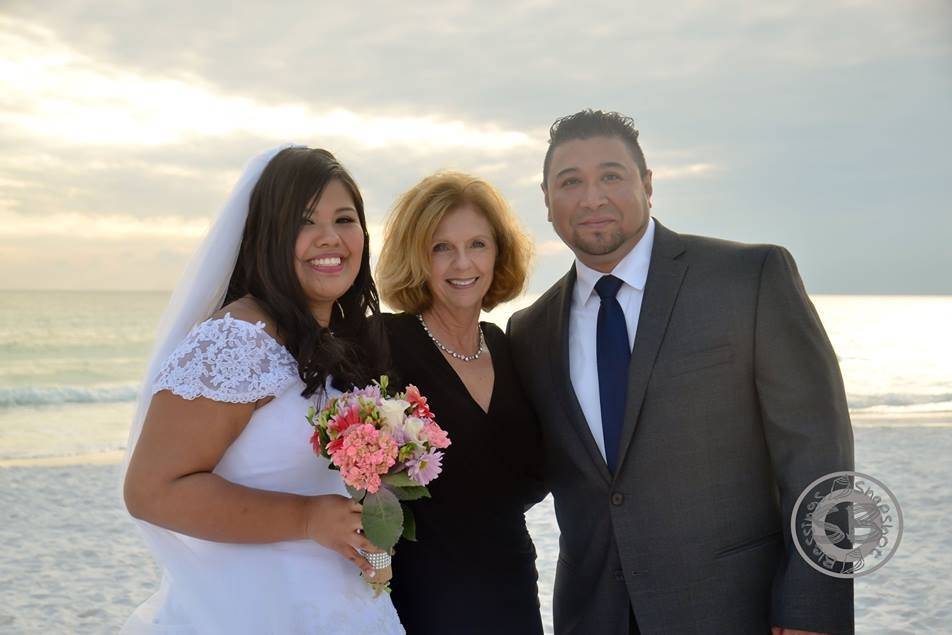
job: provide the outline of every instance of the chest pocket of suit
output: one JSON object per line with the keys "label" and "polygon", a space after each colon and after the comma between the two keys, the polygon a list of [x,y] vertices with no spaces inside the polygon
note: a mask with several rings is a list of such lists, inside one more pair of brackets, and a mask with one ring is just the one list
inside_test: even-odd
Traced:
{"label": "chest pocket of suit", "polygon": [[733,359],[733,350],[728,344],[695,352],[679,356],[663,364],[663,374],[670,377],[682,375],[700,370],[730,363]]}

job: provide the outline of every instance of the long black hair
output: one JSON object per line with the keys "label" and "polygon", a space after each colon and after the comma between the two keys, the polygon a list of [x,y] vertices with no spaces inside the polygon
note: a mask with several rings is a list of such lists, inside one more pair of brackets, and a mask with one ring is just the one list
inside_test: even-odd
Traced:
{"label": "long black hair", "polygon": [[[274,323],[284,345],[298,362],[300,376],[305,385],[302,395],[308,397],[322,389],[328,376],[332,376],[335,387],[342,390],[365,385],[386,369],[388,349],[380,315],[378,292],[371,276],[369,238],[362,197],[354,180],[331,153],[322,149],[292,147],[280,151],[265,168],[251,195],[249,211],[236,264],[224,302],[228,304],[246,295],[252,296]],[[322,328],[312,313],[294,267],[295,242],[312,202],[318,200],[325,187],[335,179],[351,193],[365,238],[360,267],[354,282],[333,307],[329,325]]]}

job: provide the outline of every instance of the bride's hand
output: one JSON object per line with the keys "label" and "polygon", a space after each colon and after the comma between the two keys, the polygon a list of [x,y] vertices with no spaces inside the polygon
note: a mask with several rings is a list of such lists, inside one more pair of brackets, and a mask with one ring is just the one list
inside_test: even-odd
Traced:
{"label": "bride's hand", "polygon": [[337,552],[352,562],[369,577],[374,577],[374,568],[355,550],[362,549],[369,551],[381,551],[362,534],[361,514],[362,506],[354,500],[338,495],[321,495],[310,498],[308,508],[306,534],[309,539]]}

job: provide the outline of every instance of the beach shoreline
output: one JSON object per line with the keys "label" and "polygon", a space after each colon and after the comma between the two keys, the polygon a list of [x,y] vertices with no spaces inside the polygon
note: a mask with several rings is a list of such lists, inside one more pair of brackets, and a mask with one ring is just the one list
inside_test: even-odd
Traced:
{"label": "beach shoreline", "polygon": [[[4,600],[0,605],[0,633],[55,632],[86,633],[115,632],[133,610],[156,591],[160,574],[117,493],[122,451],[47,458],[9,460],[0,464],[0,505],[5,517],[0,526],[0,588],[4,588]],[[952,536],[946,530],[946,511],[949,506],[948,482],[952,479],[952,465],[948,464],[944,449],[952,446],[952,421],[946,416],[944,425],[934,425],[943,418],[930,418],[921,425],[895,425],[897,421],[854,425],[857,469],[886,483],[902,506],[904,528],[901,546],[893,559],[881,569],[856,581],[856,628],[861,633],[902,633],[943,632],[952,618],[952,579],[935,573],[952,569]],[[527,512],[527,524],[538,553],[540,603],[546,633],[552,633],[551,602],[560,537],[550,497]]]}
{"label": "beach shoreline", "polygon": [[97,453],[86,453],[73,455],[42,457],[0,459],[0,468],[23,467],[63,467],[83,465],[111,465],[120,463],[125,455],[125,450],[114,450]]}
{"label": "beach shoreline", "polygon": [[[860,413],[851,413],[851,418],[854,428],[952,428],[952,412],[916,413]],[[59,456],[24,457],[0,459],[0,468],[23,467],[61,467],[85,465],[111,465],[121,463],[125,455],[124,449],[99,452],[90,452]]]}

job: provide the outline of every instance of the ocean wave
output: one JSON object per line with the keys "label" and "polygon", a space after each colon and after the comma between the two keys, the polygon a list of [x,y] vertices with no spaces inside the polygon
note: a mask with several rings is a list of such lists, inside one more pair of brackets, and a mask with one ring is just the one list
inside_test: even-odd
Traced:
{"label": "ocean wave", "polygon": [[0,408],[5,408],[75,403],[108,403],[133,401],[137,398],[138,386],[134,384],[93,387],[73,386],[44,386],[0,387]]}
{"label": "ocean wave", "polygon": [[952,410],[952,393],[938,394],[922,394],[887,393],[883,394],[861,395],[847,395],[850,411],[875,412],[944,412]]}

